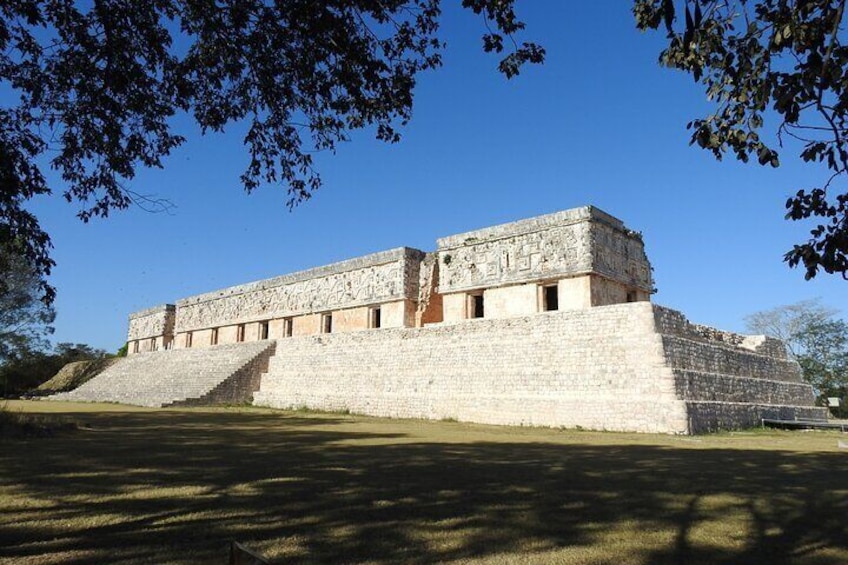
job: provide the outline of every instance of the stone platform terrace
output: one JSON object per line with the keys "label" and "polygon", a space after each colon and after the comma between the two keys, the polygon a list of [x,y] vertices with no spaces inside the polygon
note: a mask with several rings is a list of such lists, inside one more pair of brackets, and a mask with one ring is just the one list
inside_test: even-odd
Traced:
{"label": "stone platform terrace", "polygon": [[681,313],[645,302],[640,302],[498,320],[477,320],[464,323],[281,339],[253,403],[278,408],[306,407],[319,410],[351,412],[385,417],[459,420],[486,424],[577,427],[600,430],[689,434],[759,425],[761,417],[797,418],[824,418],[827,410],[815,406],[811,386],[802,382],[797,362],[787,358],[781,342],[760,336],[744,336],[691,324]]}

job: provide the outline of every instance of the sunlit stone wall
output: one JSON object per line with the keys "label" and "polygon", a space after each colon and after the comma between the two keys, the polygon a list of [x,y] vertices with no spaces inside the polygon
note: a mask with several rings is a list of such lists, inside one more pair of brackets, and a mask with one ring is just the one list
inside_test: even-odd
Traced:
{"label": "sunlit stone wall", "polygon": [[[460,324],[297,338],[280,342],[255,400],[256,404],[286,408],[304,407],[334,411],[346,410],[383,417],[446,419],[495,424],[577,427],[645,432],[686,433],[759,424],[760,417],[823,417],[823,409],[814,407],[811,386],[802,383],[797,365],[755,344],[764,340],[750,339],[746,348],[736,343],[745,337],[722,340],[695,330],[680,313],[644,302],[548,313],[509,319],[473,320]],[[663,334],[673,327],[677,334]]]}
{"label": "sunlit stone wall", "polygon": [[174,337],[175,319],[175,306],[167,304],[133,313],[129,316],[128,349],[129,354],[152,351],[169,347]]}
{"label": "sunlit stone wall", "polygon": [[569,309],[648,300],[653,289],[650,265],[645,254],[641,235],[625,227],[621,221],[593,207],[588,206],[455,235],[437,240],[440,274],[439,292],[443,295],[446,321],[457,321],[475,317],[471,301],[475,293],[483,295],[485,317],[501,318],[528,314],[545,309],[539,286],[545,284],[558,286],[558,309]]}
{"label": "sunlit stone wall", "polygon": [[365,305],[417,299],[419,267],[424,252],[403,247],[317,268],[186,298],[177,302],[176,329],[178,333],[211,327],[250,322],[257,320],[298,316],[319,312],[352,308]]}

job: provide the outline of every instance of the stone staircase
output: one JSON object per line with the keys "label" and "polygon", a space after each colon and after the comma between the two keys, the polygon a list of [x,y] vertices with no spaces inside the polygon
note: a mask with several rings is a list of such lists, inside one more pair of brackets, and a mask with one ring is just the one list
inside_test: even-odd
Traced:
{"label": "stone staircase", "polygon": [[222,345],[206,348],[167,350],[132,355],[116,363],[75,390],[50,396],[50,400],[109,402],[151,407],[251,402],[254,391],[258,390],[261,374],[267,370],[268,359],[274,354],[276,341],[264,341]]}

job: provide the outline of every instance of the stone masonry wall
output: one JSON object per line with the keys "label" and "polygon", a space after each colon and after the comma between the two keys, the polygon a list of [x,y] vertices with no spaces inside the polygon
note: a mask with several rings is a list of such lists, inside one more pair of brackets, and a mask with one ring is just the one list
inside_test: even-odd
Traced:
{"label": "stone masonry wall", "polygon": [[812,406],[813,402],[810,385],[803,383],[793,383],[768,379],[744,377],[674,369],[675,385],[679,397],[683,399],[712,402],[726,402],[777,405]]}
{"label": "stone masonry wall", "polygon": [[395,249],[292,274],[229,288],[177,301],[176,329],[178,333],[219,326],[333,310],[338,310],[371,304],[410,299],[417,300],[420,263],[424,253],[410,248]]}
{"label": "stone masonry wall", "polygon": [[711,373],[716,373],[789,382],[800,382],[799,367],[795,361],[768,356],[740,347],[729,346],[675,336],[663,335],[663,344],[669,364],[675,368]]}
{"label": "stone masonry wall", "polygon": [[473,320],[453,325],[436,325],[418,329],[402,328],[281,340],[254,403],[283,408],[305,407],[334,411],[343,410],[385,417],[448,419],[494,424],[581,427],[592,429],[674,433],[693,433],[720,428],[756,425],[761,417],[822,417],[822,409],[813,407],[811,387],[801,382],[796,363],[737,345],[727,332],[706,333],[674,311],[643,302],[576,310],[542,313],[520,318]]}
{"label": "stone masonry wall", "polygon": [[593,207],[584,207],[438,239],[438,253],[440,261],[440,293],[445,294],[468,290],[596,273],[608,278],[647,292],[652,290],[650,266],[644,252],[641,236],[624,227],[620,221]]}
{"label": "stone masonry wall", "polygon": [[718,402],[687,402],[686,407],[690,420],[690,433],[704,433],[722,430],[746,428],[760,426],[762,418],[785,420],[802,419],[825,420],[827,408],[804,406],[736,403]]}
{"label": "stone masonry wall", "polygon": [[136,312],[130,315],[129,320],[128,341],[164,336],[173,336],[175,323],[175,306],[168,304]]}
{"label": "stone masonry wall", "polygon": [[663,366],[662,342],[653,331],[654,319],[650,305],[625,304],[592,309],[542,313],[522,318],[470,321],[460,324],[281,339],[259,391],[253,396],[256,404],[286,408],[305,407],[333,411],[342,410],[387,417],[448,419],[494,424],[582,427],[595,429],[685,433],[686,417],[683,403],[678,400],[671,371]]}
{"label": "stone masonry wall", "polygon": [[736,346],[778,359],[788,359],[785,344],[777,339],[761,335],[746,335],[720,330],[712,327],[691,323],[683,313],[664,307],[656,306],[656,319],[657,329],[661,334],[672,335],[722,345]]}

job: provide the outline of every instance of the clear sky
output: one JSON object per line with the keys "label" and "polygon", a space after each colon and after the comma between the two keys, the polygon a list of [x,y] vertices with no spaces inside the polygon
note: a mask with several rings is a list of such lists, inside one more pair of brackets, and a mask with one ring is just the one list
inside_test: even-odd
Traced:
{"label": "clear sky", "polygon": [[249,196],[240,189],[239,176],[249,160],[242,146],[243,128],[233,126],[224,134],[201,137],[186,119],[175,124],[191,140],[170,156],[164,170],[144,171],[131,184],[134,191],[169,199],[175,208],[168,214],[151,214],[136,208],[84,225],[75,218],[76,208],[56,196],[39,200],[32,206],[53,238],[57,266],[52,281],[58,291],[55,341],[81,342],[113,351],[125,342],[128,313],[196,294],[404,245],[432,251],[438,237],[588,204],[596,205],[642,233],[658,290],[653,301],[683,311],[694,322],[742,332],[745,314],[814,297],[846,313],[846,281],[825,274],[810,282],[782,262],[782,254],[806,236],[810,226],[784,221],[784,200],[799,189],[822,181],[825,170],[799,163],[796,152],[784,151],[780,169],[740,164],[730,157],[719,164],[709,153],[688,145],[686,122],[709,111],[702,92],[687,75],[658,67],[657,59],[664,37],[636,31],[628,0],[518,2],[518,13],[527,24],[526,37],[544,45],[548,59],[509,82],[496,71],[497,58],[482,52],[480,36],[485,28],[476,16],[459,8],[459,0],[445,0],[442,36],[448,43],[443,69],[423,75],[417,87],[413,120],[399,145],[387,145],[373,140],[373,132],[359,132],[336,152],[317,158],[325,185],[311,201],[289,212],[284,188],[268,186]]}

